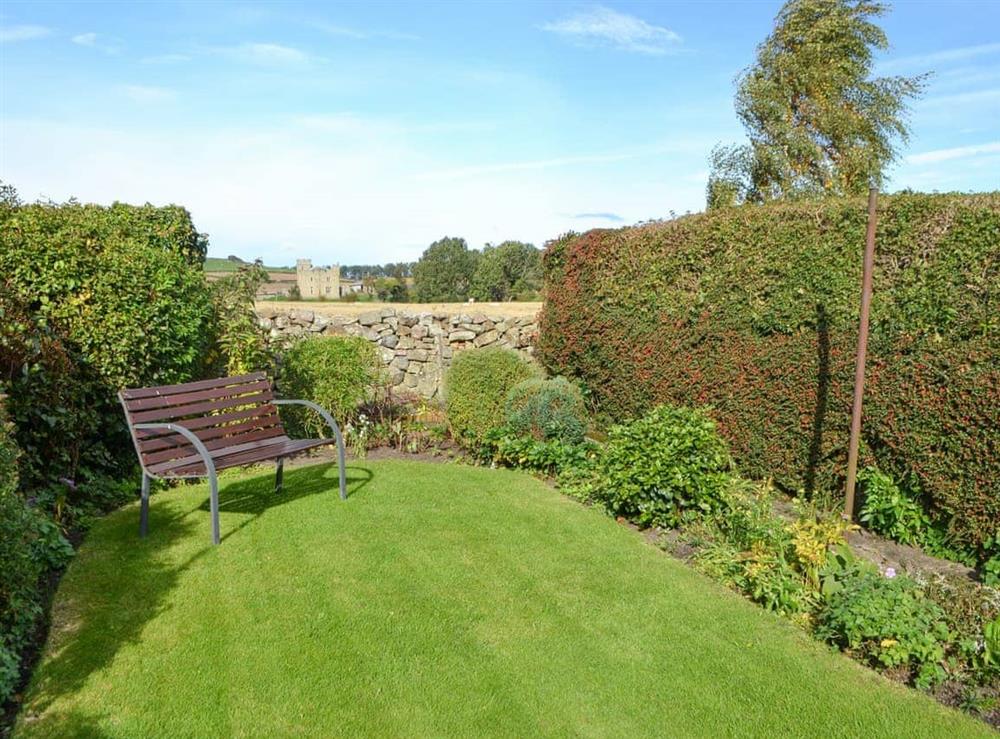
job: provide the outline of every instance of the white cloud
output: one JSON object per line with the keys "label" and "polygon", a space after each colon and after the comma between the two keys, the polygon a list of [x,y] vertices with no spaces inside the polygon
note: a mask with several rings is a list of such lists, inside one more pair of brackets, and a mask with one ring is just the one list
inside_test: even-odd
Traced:
{"label": "white cloud", "polygon": [[276,125],[232,128],[200,127],[196,130],[96,128],[35,120],[9,120],[0,143],[0,157],[5,163],[5,179],[15,184],[26,201],[43,194],[61,201],[73,195],[87,202],[176,202],[190,208],[198,228],[210,234],[213,253],[262,256],[271,263],[293,263],[296,257],[310,257],[319,263],[415,260],[428,244],[446,234],[461,234],[474,245],[514,238],[537,243],[582,226],[573,213],[614,213],[629,223],[663,215],[670,209],[701,208],[704,187],[676,182],[661,173],[676,170],[661,158],[637,159],[640,169],[602,168],[599,177],[580,169],[508,170],[459,179],[428,182],[420,174],[443,166],[438,151],[418,145],[396,121],[349,116],[306,124],[293,119]]}
{"label": "white cloud", "polygon": [[934,150],[906,156],[907,164],[930,164],[988,154],[1000,153],[1000,141],[981,144]]}
{"label": "white cloud", "polygon": [[0,27],[0,41],[5,43],[32,40],[45,37],[51,35],[51,29],[43,26],[35,25],[14,25]]}
{"label": "white cloud", "polygon": [[886,60],[879,65],[880,70],[888,71],[905,68],[929,67],[935,64],[966,60],[975,57],[994,54],[1000,54],[1000,43],[985,44],[938,51]]}
{"label": "white cloud", "polygon": [[248,43],[217,49],[219,53],[239,61],[266,66],[302,65],[311,59],[309,55],[299,49],[274,43]]}
{"label": "white cloud", "polygon": [[541,29],[576,39],[580,41],[608,45],[619,49],[647,54],[660,55],[675,52],[682,39],[678,34],[667,28],[651,24],[637,17],[599,6],[555,22],[544,24]]}
{"label": "white cloud", "polygon": [[176,98],[176,92],[171,89],[162,87],[141,85],[125,85],[120,89],[130,98],[135,102],[141,104],[157,104],[171,101]]}
{"label": "white cloud", "polygon": [[88,32],[75,35],[70,40],[75,44],[81,46],[98,50],[109,54],[113,54],[119,51],[118,43],[101,40],[104,38],[93,32]]}

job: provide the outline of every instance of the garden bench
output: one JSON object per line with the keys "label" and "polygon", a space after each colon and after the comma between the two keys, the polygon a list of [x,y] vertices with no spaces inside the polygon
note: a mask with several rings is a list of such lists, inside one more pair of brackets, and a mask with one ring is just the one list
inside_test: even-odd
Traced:
{"label": "garden bench", "polygon": [[[304,400],[274,398],[272,383],[264,372],[149,388],[121,389],[119,395],[142,470],[140,536],[147,535],[150,479],[209,478],[213,545],[220,542],[217,470],[273,460],[277,463],[275,492],[282,490],[283,460],[316,447],[336,443],[338,451],[340,498],[346,499],[345,453],[342,435],[333,417],[317,404]],[[276,406],[285,404],[304,405],[319,413],[330,427],[334,438],[292,440],[286,434]]]}

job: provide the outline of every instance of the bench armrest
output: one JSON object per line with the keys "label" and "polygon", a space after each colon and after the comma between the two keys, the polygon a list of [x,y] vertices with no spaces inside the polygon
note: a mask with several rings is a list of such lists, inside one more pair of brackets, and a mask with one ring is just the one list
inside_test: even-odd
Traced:
{"label": "bench armrest", "polygon": [[[206,467],[206,476],[210,478],[215,478],[216,472],[213,460],[209,451],[201,440],[190,430],[177,424],[171,423],[140,423],[133,426],[134,430],[147,430],[164,429],[172,431],[185,437],[192,445],[201,457]],[[139,460],[141,465],[145,468],[140,454]]]}
{"label": "bench armrest", "polygon": [[299,399],[276,399],[271,402],[276,405],[302,405],[312,409],[321,415],[333,432],[335,438],[339,443],[343,443],[341,432],[335,420],[329,412],[317,404],[311,401]]}
{"label": "bench armrest", "polygon": [[276,399],[271,401],[274,405],[303,405],[319,413],[330,427],[334,434],[338,452],[339,481],[340,495],[341,499],[347,500],[346,487],[345,450],[343,438],[340,430],[335,420],[328,411],[312,401],[300,399]]}

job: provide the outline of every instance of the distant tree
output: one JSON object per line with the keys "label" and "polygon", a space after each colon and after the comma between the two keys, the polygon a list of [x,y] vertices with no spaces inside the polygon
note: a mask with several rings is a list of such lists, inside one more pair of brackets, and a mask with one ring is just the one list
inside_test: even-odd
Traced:
{"label": "distant tree", "polygon": [[506,301],[515,300],[520,295],[535,295],[541,287],[541,252],[531,244],[515,241],[508,241],[495,246],[487,244],[483,249],[473,276],[470,291],[470,295],[478,300],[487,301]]}
{"label": "distant tree", "polygon": [[374,292],[378,299],[383,302],[407,302],[408,298],[408,291],[404,280],[394,277],[382,277],[376,279],[374,283]]}
{"label": "distant tree", "polygon": [[468,298],[472,277],[475,271],[479,255],[477,251],[470,251],[464,239],[445,237],[431,244],[414,267],[415,297],[418,302],[450,302],[463,301]]}
{"label": "distant tree", "polygon": [[709,207],[805,194],[858,194],[881,181],[886,167],[898,157],[897,141],[907,141],[910,133],[905,121],[909,101],[922,94],[928,76],[871,78],[874,51],[888,49],[887,34],[871,20],[885,14],[890,6],[873,0],[788,0],[778,14],[773,32],[758,48],[756,62],[739,77],[735,108],[748,133],[749,147],[717,147],[713,151],[707,197]]}

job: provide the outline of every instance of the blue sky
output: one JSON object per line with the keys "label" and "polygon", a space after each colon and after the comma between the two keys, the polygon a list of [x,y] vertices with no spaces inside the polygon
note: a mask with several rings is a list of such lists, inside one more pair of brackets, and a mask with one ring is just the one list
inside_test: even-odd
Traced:
{"label": "blue sky", "polygon": [[[733,111],[733,79],[753,58],[755,46],[769,33],[780,2],[232,3],[23,3],[7,0],[0,6],[0,177],[16,186],[24,199],[183,203],[210,238],[212,255],[234,254],[287,264],[302,256],[324,264],[415,260],[430,241],[445,235],[464,236],[472,246],[509,239],[543,242],[566,231],[627,224],[703,207],[708,152],[716,142],[742,141],[743,131]],[[1000,188],[1000,2],[898,2],[883,24],[894,47],[878,61],[882,74],[935,73],[926,96],[913,107],[911,141],[891,175],[889,189],[980,190]]]}

